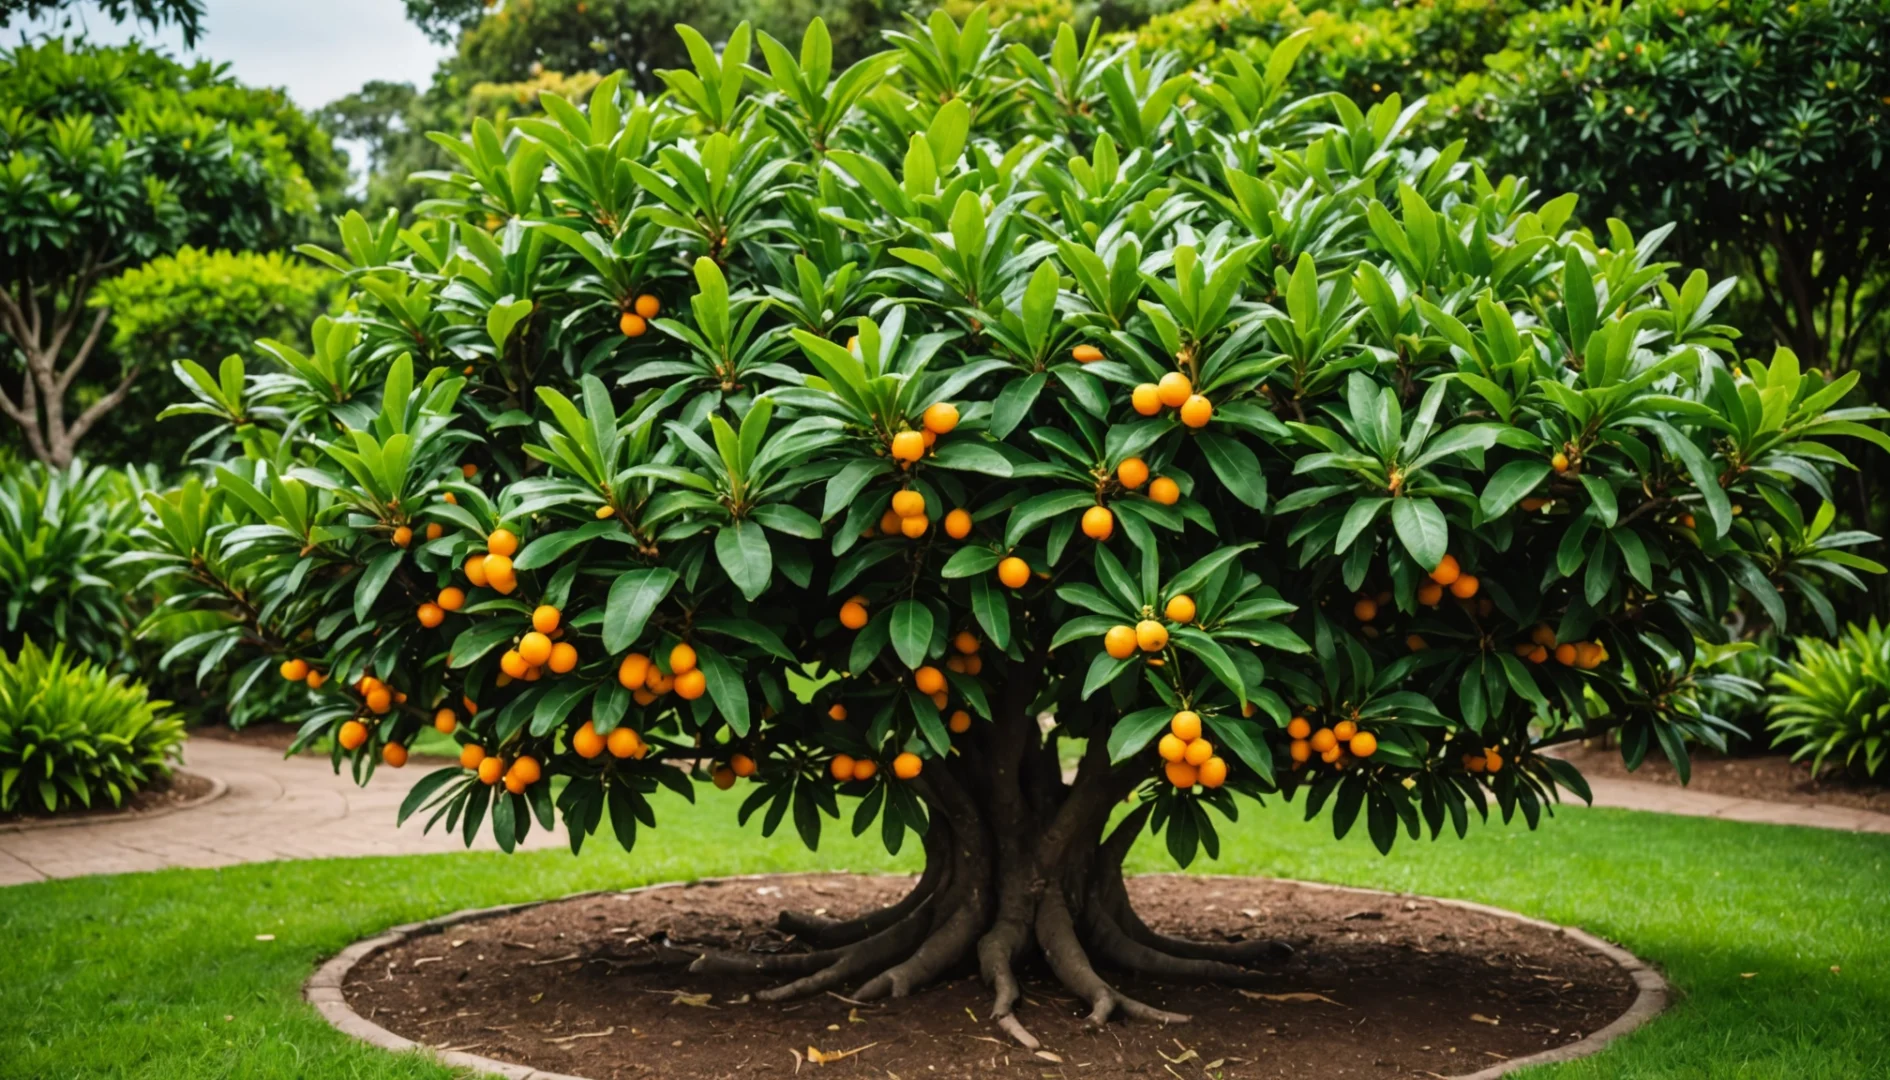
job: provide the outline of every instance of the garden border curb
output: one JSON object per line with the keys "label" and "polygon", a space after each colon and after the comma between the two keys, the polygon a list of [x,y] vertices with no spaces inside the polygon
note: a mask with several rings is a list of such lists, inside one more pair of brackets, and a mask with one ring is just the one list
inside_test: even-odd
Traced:
{"label": "garden border curb", "polygon": [[[602,895],[626,895],[696,885],[766,880],[799,874],[747,874],[664,882],[624,889],[589,890],[553,898],[463,910],[423,921],[391,927],[381,934],[355,942],[322,964],[304,984],[304,997],[330,1025],[345,1035],[395,1053],[423,1052],[442,1063],[513,1080],[592,1080],[456,1051],[440,1051],[394,1033],[360,1016],[346,1001],[342,987],[353,968],[382,951],[416,937],[439,933],[452,926],[509,914],[549,903]],[[1602,1028],[1573,1043],[1507,1061],[1446,1080],[1492,1080],[1521,1069],[1595,1055],[1613,1041],[1641,1027],[1665,1010],[1673,998],[1670,986],[1655,969],[1626,950],[1578,928],[1564,926],[1477,902],[1418,894],[1253,875],[1191,875],[1172,873],[1145,875],[1231,880],[1268,880],[1314,890],[1411,899],[1482,914],[1558,933],[1610,960],[1630,976],[1637,988],[1637,996],[1626,1011]]]}
{"label": "garden border curb", "polygon": [[22,833],[70,826],[89,825],[93,826],[156,820],[178,812],[199,808],[224,796],[229,790],[228,782],[220,778],[180,767],[173,770],[173,774],[185,774],[207,780],[211,786],[210,790],[190,800],[143,812],[121,811],[115,814],[14,821],[0,824],[0,834]]}

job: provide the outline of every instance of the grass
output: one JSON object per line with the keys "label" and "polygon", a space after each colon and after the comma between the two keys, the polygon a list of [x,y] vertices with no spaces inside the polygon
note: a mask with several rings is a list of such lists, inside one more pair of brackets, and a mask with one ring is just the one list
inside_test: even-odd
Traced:
{"label": "grass", "polygon": [[[312,861],[56,881],[0,890],[0,932],[9,946],[0,998],[0,1077],[432,1078],[454,1074],[421,1058],[374,1051],[335,1033],[299,1000],[299,986],[320,958],[390,925],[466,907],[693,876],[800,869],[908,869],[911,863],[831,828],[814,854],[784,834],[766,841],[733,825],[740,792],[707,794],[693,809],[672,798],[659,808],[667,827],[644,834],[634,856],[601,842],[577,859],[561,852]],[[1660,965],[1681,993],[1669,1013],[1596,1059],[1531,1073],[1531,1078],[1672,1078],[1834,1080],[1890,1075],[1890,838],[1573,808],[1536,832],[1490,825],[1463,841],[1405,843],[1384,859],[1359,837],[1335,844],[1324,822],[1300,823],[1297,811],[1248,808],[1226,833],[1222,859],[1195,870],[1289,876],[1476,899],[1596,931]],[[1172,868],[1146,842],[1133,858],[1137,870]]]}

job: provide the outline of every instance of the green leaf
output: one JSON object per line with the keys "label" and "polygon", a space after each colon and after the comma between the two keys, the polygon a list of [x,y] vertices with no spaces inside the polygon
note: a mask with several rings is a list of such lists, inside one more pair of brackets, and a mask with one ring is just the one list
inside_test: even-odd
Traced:
{"label": "green leaf", "polygon": [[1230,437],[1214,434],[1201,434],[1196,437],[1196,441],[1216,475],[1231,494],[1242,503],[1256,510],[1265,511],[1267,497],[1267,484],[1258,459],[1254,452],[1244,444]]}
{"label": "green leaf", "polygon": [[[1494,519],[1505,513],[1533,491],[1552,470],[1551,463],[1537,459],[1513,461],[1501,467],[1486,485],[1480,499],[1481,510],[1486,519]],[[1424,565],[1434,566],[1435,562]]]}
{"label": "green leaf", "polygon": [[1445,515],[1432,499],[1418,497],[1406,497],[1393,500],[1392,519],[1394,528],[1404,546],[1419,567],[1434,567],[1441,563],[1448,549],[1449,532]]}
{"label": "green leaf", "polygon": [[363,574],[357,587],[354,602],[354,614],[357,621],[365,623],[370,611],[406,552],[402,549],[395,548],[374,559]]}
{"label": "green leaf", "polygon": [[923,664],[932,641],[934,616],[930,608],[920,601],[909,599],[901,602],[892,609],[889,627],[889,637],[895,651],[908,668],[915,669]]}
{"label": "green leaf", "polygon": [[1168,728],[1175,710],[1166,706],[1158,706],[1137,711],[1119,718],[1111,728],[1107,743],[1111,764],[1118,764],[1136,755]]}
{"label": "green leaf", "polygon": [[[616,577],[608,594],[604,618],[603,641],[606,650],[614,654],[628,649],[642,634],[649,617],[677,580],[677,575],[673,570],[654,568],[626,572]],[[455,647],[456,666],[459,666],[459,650]]]}
{"label": "green leaf", "polygon": [[747,600],[754,601],[768,588],[772,574],[772,549],[761,527],[752,521],[744,520],[725,525],[718,532],[715,542],[715,550],[719,562],[731,581]]}

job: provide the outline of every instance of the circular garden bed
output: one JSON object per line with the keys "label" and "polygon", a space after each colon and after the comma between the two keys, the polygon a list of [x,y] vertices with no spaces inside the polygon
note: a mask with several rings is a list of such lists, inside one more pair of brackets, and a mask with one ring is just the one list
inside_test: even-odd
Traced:
{"label": "circular garden bed", "polygon": [[780,952],[804,947],[774,926],[787,908],[845,917],[898,900],[911,879],[814,873],[695,882],[455,915],[357,944],[311,979],[309,997],[345,1030],[395,1048],[414,1042],[467,1065],[476,1057],[585,1078],[789,1076],[814,1064],[839,1075],[918,1077],[977,1075],[1112,1077],[1221,1074],[1229,1077],[1460,1076],[1495,1070],[1538,1055],[1575,1056],[1644,1021],[1664,1004],[1664,983],[1626,953],[1584,935],[1478,905],[1266,879],[1155,875],[1129,881],[1134,906],[1157,931],[1211,941],[1275,938],[1295,946],[1295,957],[1240,987],[1125,978],[1123,989],[1151,1005],[1193,1016],[1186,1026],[1114,1021],[1099,1030],[1084,1026],[1086,1008],[1044,971],[1027,979],[1020,1015],[1043,1046],[1026,1050],[984,1019],[990,997],[973,972],[899,1000],[859,1004],[835,993],[773,1005],[752,1000],[767,978],[689,973],[688,963],[699,950]]}

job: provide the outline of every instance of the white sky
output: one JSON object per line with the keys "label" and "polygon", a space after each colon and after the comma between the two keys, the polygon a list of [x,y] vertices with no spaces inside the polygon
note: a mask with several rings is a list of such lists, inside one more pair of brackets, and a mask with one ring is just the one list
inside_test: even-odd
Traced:
{"label": "white sky", "polygon": [[[175,26],[154,30],[134,22],[117,26],[92,3],[75,4],[56,16],[0,28],[0,40],[11,46],[26,33],[54,32],[75,35],[84,29],[94,41],[115,44],[136,38],[181,58],[189,56],[230,63],[233,76],[251,86],[282,86],[299,106],[312,110],[353,91],[371,79],[410,83],[424,89],[447,49],[433,44],[406,19],[401,0],[207,0],[203,31],[195,50],[186,50]],[[61,29],[70,18],[71,30]]]}

